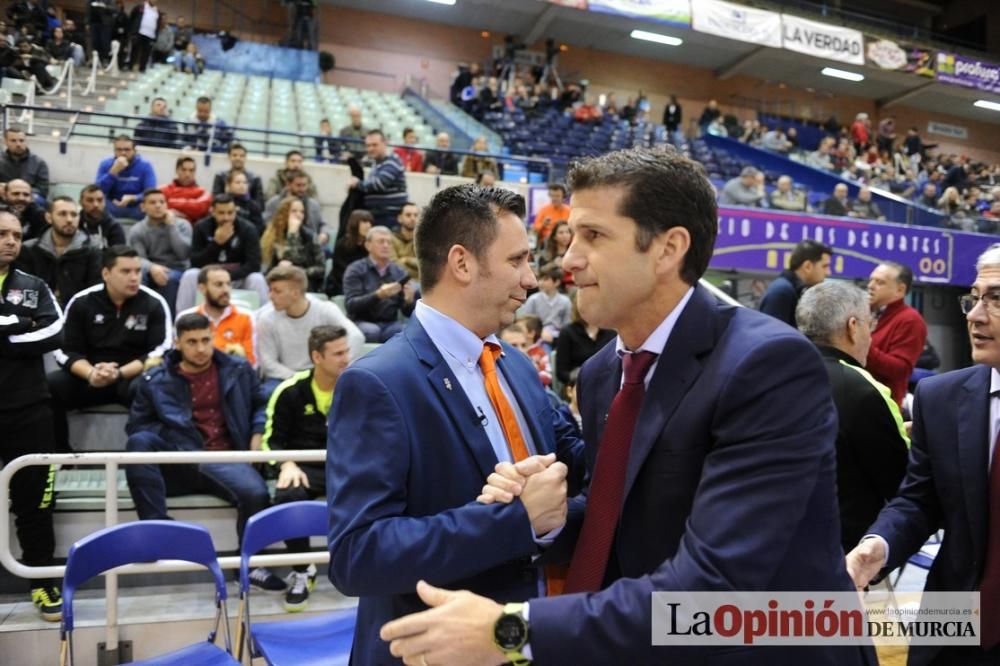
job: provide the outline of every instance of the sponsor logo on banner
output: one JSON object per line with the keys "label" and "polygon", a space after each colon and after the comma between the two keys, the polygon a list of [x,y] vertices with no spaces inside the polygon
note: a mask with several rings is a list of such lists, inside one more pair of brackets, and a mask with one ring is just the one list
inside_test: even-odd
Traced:
{"label": "sponsor logo on banner", "polygon": [[943,82],[1000,94],[1000,65],[970,58],[956,54],[939,52],[937,59],[937,80]]}
{"label": "sponsor logo on banner", "polygon": [[820,58],[860,65],[864,64],[863,36],[861,32],[851,29],[812,21],[789,15],[782,14],[783,46],[786,49]]}
{"label": "sponsor logo on banner", "polygon": [[961,139],[968,139],[968,132],[966,127],[933,121],[928,121],[928,132],[931,133]]}
{"label": "sponsor logo on banner", "polygon": [[723,207],[719,209],[719,229],[711,264],[715,269],[778,273],[786,267],[787,258],[799,241],[809,239],[827,243],[834,248],[832,273],[837,278],[866,279],[879,263],[888,260],[911,266],[917,281],[966,287],[975,281],[975,263],[978,256],[989,247],[994,237],[931,227],[905,226],[890,223],[789,213],[767,210]]}
{"label": "sponsor logo on banner", "polygon": [[933,53],[929,50],[906,44],[900,44],[889,40],[872,37],[868,37],[865,50],[867,64],[887,70],[905,71],[923,76],[934,77],[934,64]]}
{"label": "sponsor logo on banner", "polygon": [[691,3],[687,0],[589,0],[588,7],[590,11],[619,15],[683,26],[689,26],[691,22]]}
{"label": "sponsor logo on banner", "polygon": [[692,28],[698,31],[740,41],[778,48],[782,47],[781,32],[781,17],[779,13],[756,9],[719,0],[700,0],[693,4]]}

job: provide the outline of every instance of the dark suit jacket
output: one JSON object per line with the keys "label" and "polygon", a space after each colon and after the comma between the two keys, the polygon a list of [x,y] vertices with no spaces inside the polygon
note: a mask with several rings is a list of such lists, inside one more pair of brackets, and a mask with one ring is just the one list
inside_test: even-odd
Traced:
{"label": "dark suit jacket", "polygon": [[905,472],[908,458],[908,444],[900,430],[901,422],[897,423],[892,410],[899,412],[888,391],[884,394],[864,376],[857,360],[834,348],[820,346],[820,350],[829,378],[839,423],[837,438],[838,495],[842,528],[842,546],[848,553],[866,533],[868,527],[886,503],[894,497]]}
{"label": "dark suit jacket", "polygon": [[785,270],[774,280],[769,285],[760,303],[759,311],[783,321],[794,328],[796,327],[795,313],[796,307],[804,287],[802,282],[792,270]]}
{"label": "dark suit jacket", "polygon": [[[703,287],[697,287],[672,332],[651,379],[630,450],[623,509],[603,590],[596,594],[573,594],[530,601],[531,646],[536,664],[860,664],[865,662],[861,648],[798,647],[794,648],[671,648],[651,646],[651,592],[658,591],[797,590],[854,590],[844,564],[837,509],[835,443],[837,424],[825,371],[814,345],[782,323],[752,310],[720,304]],[[621,364],[611,343],[583,366],[578,385],[588,470],[593,468],[608,409],[621,381]],[[573,500],[568,523],[546,556],[556,559],[562,546],[572,546],[580,528],[584,501]]]}
{"label": "dark suit jacket", "polygon": [[[925,591],[971,591],[977,589],[985,563],[987,533],[990,369],[982,364],[926,378],[916,386],[911,450],[906,474],[897,495],[882,511],[868,532],[885,538],[889,546],[889,558],[885,572],[899,567],[922,546],[930,535],[943,527],[946,533],[926,580]],[[908,663],[912,666],[931,663],[940,646],[910,646]],[[1000,657],[1000,647],[994,651]]]}
{"label": "dark suit jacket", "polygon": [[[385,622],[426,608],[413,591],[419,579],[453,589],[467,589],[502,602],[529,599],[538,593],[538,570],[530,557],[538,552],[523,503],[483,505],[474,501],[498,461],[477,415],[453,373],[415,316],[402,333],[352,364],[339,378],[329,419],[327,484],[330,513],[330,579],[342,593],[361,596],[352,654],[352,664],[398,663],[377,633]],[[518,402],[539,452],[557,452],[576,478],[582,477],[581,445],[573,426],[552,408],[530,358],[503,344],[505,354],[497,363]]]}

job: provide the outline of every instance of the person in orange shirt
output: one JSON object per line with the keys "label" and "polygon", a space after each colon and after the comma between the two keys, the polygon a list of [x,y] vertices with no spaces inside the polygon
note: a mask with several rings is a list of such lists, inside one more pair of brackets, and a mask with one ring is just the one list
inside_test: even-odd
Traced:
{"label": "person in orange shirt", "polygon": [[208,265],[199,270],[197,286],[204,299],[201,304],[179,313],[178,317],[191,313],[201,314],[208,318],[211,324],[214,347],[222,352],[243,357],[256,369],[256,335],[252,315],[230,304],[231,294],[231,280],[228,270],[220,265]]}
{"label": "person in orange shirt", "polygon": [[541,208],[534,221],[533,228],[537,236],[537,245],[541,246],[547,239],[557,223],[568,220],[570,213],[570,207],[567,203],[567,187],[560,183],[551,183],[548,188],[550,203]]}

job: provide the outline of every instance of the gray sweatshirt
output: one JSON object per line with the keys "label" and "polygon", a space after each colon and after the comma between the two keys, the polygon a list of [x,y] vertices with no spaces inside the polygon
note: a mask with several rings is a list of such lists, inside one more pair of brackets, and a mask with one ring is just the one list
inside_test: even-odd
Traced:
{"label": "gray sweatshirt", "polygon": [[142,267],[145,274],[151,263],[159,264],[175,270],[183,270],[190,266],[189,258],[191,249],[192,231],[191,224],[182,218],[177,217],[172,225],[150,223],[148,216],[131,227],[128,234],[128,244],[136,250],[142,259]]}
{"label": "gray sweatshirt", "polygon": [[265,379],[286,379],[296,372],[312,367],[306,342],[313,327],[324,325],[341,326],[347,330],[352,360],[363,354],[365,339],[363,333],[334,303],[308,297],[311,307],[299,318],[291,318],[283,311],[276,311],[271,304],[264,306],[257,314],[258,361]]}

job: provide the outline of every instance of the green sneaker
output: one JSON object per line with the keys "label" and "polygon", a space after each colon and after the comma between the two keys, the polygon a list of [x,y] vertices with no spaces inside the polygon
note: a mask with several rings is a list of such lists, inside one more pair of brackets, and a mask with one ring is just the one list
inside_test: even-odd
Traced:
{"label": "green sneaker", "polygon": [[33,588],[31,591],[32,602],[38,609],[42,618],[47,621],[54,622],[59,622],[62,618],[62,599],[60,589],[54,586]]}
{"label": "green sneaker", "polygon": [[292,572],[289,577],[289,585],[285,595],[283,606],[286,612],[300,612],[306,609],[310,592],[315,588],[316,582],[316,569],[314,565],[310,565],[306,572]]}

